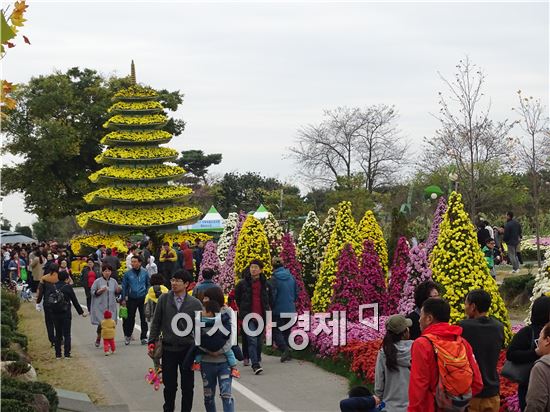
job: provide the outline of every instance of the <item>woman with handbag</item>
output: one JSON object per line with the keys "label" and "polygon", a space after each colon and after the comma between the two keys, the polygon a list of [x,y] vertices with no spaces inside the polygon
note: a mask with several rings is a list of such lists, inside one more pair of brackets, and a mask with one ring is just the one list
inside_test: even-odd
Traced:
{"label": "woman with handbag", "polygon": [[524,411],[526,406],[526,397],[529,384],[529,374],[534,364],[542,355],[541,349],[536,347],[535,340],[539,335],[541,331],[550,320],[550,297],[546,296],[542,296],[534,301],[531,313],[531,325],[525,326],[513,337],[506,354],[507,361],[502,371],[503,376],[511,378],[518,383],[518,397],[521,411]]}

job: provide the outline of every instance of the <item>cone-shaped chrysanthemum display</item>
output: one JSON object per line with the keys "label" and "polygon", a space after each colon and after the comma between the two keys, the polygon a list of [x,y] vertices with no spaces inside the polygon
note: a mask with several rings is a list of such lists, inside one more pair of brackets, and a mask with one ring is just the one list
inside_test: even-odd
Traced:
{"label": "cone-shaped chrysanthemum display", "polygon": [[331,235],[334,229],[338,212],[336,209],[331,207],[328,211],[325,219],[321,227],[321,230],[319,234],[317,254],[318,262],[317,267],[317,271],[319,271],[320,267],[330,240]]}
{"label": "cone-shaped chrysanthemum display", "polygon": [[463,207],[461,194],[453,192],[449,198],[447,209],[441,224],[437,243],[430,256],[430,262],[434,280],[442,285],[445,289],[444,297],[449,303],[451,307],[451,321],[455,323],[464,318],[464,299],[469,290],[481,288],[491,294],[492,300],[489,315],[504,323],[507,343],[511,336],[511,326],[507,310],[499,293],[496,282],[490,275],[483,253],[480,249],[474,227]]}
{"label": "cone-shaped chrysanthemum display", "polygon": [[433,249],[437,242],[441,223],[447,208],[447,202],[445,197],[441,196],[439,199],[438,204],[434,213],[432,224],[428,238],[426,242],[426,250],[429,257]]}
{"label": "cone-shaped chrysanthemum display", "polygon": [[223,231],[219,238],[217,254],[221,264],[225,262],[233,237],[237,225],[238,217],[238,213],[233,212],[228,215],[228,217],[225,222],[225,226]]}
{"label": "cone-shaped chrysanthemum display", "polygon": [[370,240],[365,240],[363,244],[363,249],[361,259],[361,279],[365,279],[365,284],[363,287],[363,303],[368,304],[373,304],[377,303],[379,306],[379,313],[382,315],[389,315],[385,312],[387,293],[385,279],[385,275],[380,264],[378,253],[375,251],[373,242]]}
{"label": "cone-shaped chrysanthemum display", "polygon": [[288,269],[295,279],[298,292],[298,300],[296,303],[296,309],[298,314],[302,314],[306,311],[310,311],[311,304],[310,299],[303,282],[302,276],[303,270],[301,265],[296,258],[296,250],[292,236],[290,233],[286,233],[283,237],[282,242],[282,250],[280,254],[284,267]]}
{"label": "cone-shaped chrysanthemum display", "polygon": [[418,285],[423,282],[432,279],[432,273],[429,265],[428,256],[425,248],[423,244],[419,244],[411,249],[409,255],[409,262],[407,268],[407,273],[408,277],[405,283],[397,312],[405,315],[410,313],[415,309],[414,293]]}
{"label": "cone-shaped chrysanthemum display", "polygon": [[228,294],[234,287],[236,278],[234,265],[236,253],[236,249],[240,232],[246,219],[246,214],[241,211],[238,215],[233,232],[231,241],[223,265],[222,265],[220,274],[218,278],[218,283],[222,288],[225,294]]}
{"label": "cone-shaped chrysanthemum display", "polygon": [[[204,280],[202,274],[205,269],[211,269],[218,273],[220,269],[220,263],[217,254],[217,245],[212,241],[208,241],[205,246],[201,263],[200,268],[198,281],[201,282]],[[213,280],[216,282],[218,276],[217,274]]]}
{"label": "cone-shaped chrysanthemum display", "polygon": [[530,310],[528,312],[529,315],[525,321],[528,325],[530,322],[530,315],[533,303],[536,299],[545,294],[550,296],[550,250],[547,250],[545,254],[545,260],[541,268],[535,277],[535,283],[533,289],[530,306]]}
{"label": "cone-shaped chrysanthemum display", "polygon": [[302,274],[304,283],[308,294],[312,294],[314,289],[318,268],[318,248],[320,225],[319,220],[314,211],[310,211],[302,228],[298,238],[297,247],[297,256],[302,268]]}
{"label": "cone-shaped chrysanthemum display", "polygon": [[252,215],[248,215],[239,234],[236,250],[234,266],[236,281],[240,280],[241,273],[247,268],[252,260],[257,260],[263,263],[263,272],[267,277],[271,276],[272,271],[271,256],[268,241],[262,223]]}
{"label": "cone-shaped chrysanthemum display", "polygon": [[402,294],[404,285],[407,279],[407,269],[409,262],[409,246],[405,237],[400,237],[397,244],[390,272],[390,276],[388,286],[388,298],[386,302],[386,314],[396,314],[399,303]]}
{"label": "cone-shaped chrysanthemum display", "polygon": [[388,269],[388,255],[387,246],[381,228],[376,219],[372,211],[368,210],[363,217],[358,226],[357,230],[361,243],[365,240],[371,240],[378,255],[379,256],[380,264],[384,272],[387,273]]}
{"label": "cone-shaped chrysanthemum display", "polygon": [[77,216],[77,221],[82,228],[93,229],[126,230],[139,229],[164,230],[195,221],[202,213],[196,208],[186,207],[181,204],[190,194],[192,190],[172,182],[182,176],[186,171],[180,167],[164,163],[176,160],[178,152],[173,149],[158,146],[171,140],[171,134],[162,130],[168,120],[154,90],[143,86],[134,85],[116,93],[113,98],[114,103],[107,111],[112,115],[103,126],[111,131],[101,141],[108,148],[96,158],[97,163],[107,165],[89,176],[91,181],[103,186],[84,197],[87,203],[102,206],[98,210],[82,213]]}
{"label": "cone-shaped chrysanthemum display", "polygon": [[269,212],[266,218],[263,222],[264,229],[269,243],[270,251],[271,256],[279,256],[282,249],[282,245],[283,231],[279,223],[275,218],[271,212]]}
{"label": "cone-shaped chrysanthemum display", "polygon": [[325,255],[322,261],[314,292],[312,299],[312,309],[316,312],[324,312],[330,304],[333,292],[333,285],[336,278],[339,257],[344,246],[349,242],[357,252],[359,246],[357,243],[357,232],[356,225],[351,212],[351,202],[344,201],[339,204],[338,212],[336,222],[329,241]]}
{"label": "cone-shaped chrysanthemum display", "polygon": [[338,270],[333,287],[334,292],[328,310],[329,312],[336,311],[345,311],[347,320],[356,323],[359,319],[359,305],[372,302],[364,302],[364,295],[367,284],[366,279],[362,278],[363,273],[360,270],[356,254],[351,244],[347,243],[344,247],[338,261]]}

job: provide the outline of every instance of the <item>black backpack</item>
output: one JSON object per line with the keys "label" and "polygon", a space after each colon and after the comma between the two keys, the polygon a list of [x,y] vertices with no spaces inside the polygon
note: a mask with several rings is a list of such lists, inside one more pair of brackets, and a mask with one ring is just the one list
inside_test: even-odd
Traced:
{"label": "black backpack", "polygon": [[55,313],[61,313],[66,312],[69,308],[69,303],[66,296],[62,291],[63,286],[58,289],[54,284],[54,290],[48,294],[46,305]]}
{"label": "black backpack", "polygon": [[[149,301],[145,304],[144,311],[146,320],[151,320],[154,314],[154,313],[157,303],[151,300],[147,300]],[[160,286],[161,285],[153,285],[153,290],[158,302],[158,299],[162,293]]]}

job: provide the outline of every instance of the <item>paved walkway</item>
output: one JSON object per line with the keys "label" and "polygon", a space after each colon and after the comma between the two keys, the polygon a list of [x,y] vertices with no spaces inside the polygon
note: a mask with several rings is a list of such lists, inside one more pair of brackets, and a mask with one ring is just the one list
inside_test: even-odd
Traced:
{"label": "paved walkway", "polygon": [[[259,376],[253,375],[251,368],[240,367],[242,377],[234,381],[233,390],[237,411],[271,411],[275,412],[337,411],[340,399],[346,397],[347,381],[339,376],[327,372],[310,363],[296,360],[281,364],[278,357],[263,356],[264,373]],[[121,321],[117,329],[117,352],[109,357],[104,356],[102,347],[94,348],[95,328],[90,323],[89,318],[84,318],[74,315],[72,329],[73,355],[87,360],[98,371],[109,391],[107,397],[111,404],[127,404],[130,411],[149,412],[162,410],[163,397],[161,388],[157,393],[144,379],[147,370],[152,364],[146,353],[146,349],[137,340],[128,346],[124,345]],[[202,382],[197,371],[195,372],[195,385],[194,409],[198,411],[204,410],[202,391]],[[77,288],[76,292],[80,302],[85,302],[83,290]],[[218,410],[222,410],[221,401],[217,392]],[[180,403],[178,394],[176,405]],[[137,329],[135,335],[139,338]]]}

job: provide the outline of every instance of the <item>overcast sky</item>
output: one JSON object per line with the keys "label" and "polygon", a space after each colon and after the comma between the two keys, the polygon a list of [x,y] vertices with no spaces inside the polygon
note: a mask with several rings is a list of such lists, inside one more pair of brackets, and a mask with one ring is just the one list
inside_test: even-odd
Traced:
{"label": "overcast sky", "polygon": [[[26,82],[32,77],[76,66],[95,69],[105,74],[127,75],[132,58],[136,63],[138,81],[160,88],[185,92],[184,103],[175,115],[188,123],[185,133],[172,141],[171,146],[179,150],[196,149],[223,154],[223,164],[211,169],[214,173],[254,171],[297,184],[294,163],[285,157],[301,125],[320,121],[323,110],[340,106],[365,106],[382,103],[395,105],[400,113],[399,126],[415,150],[424,136],[431,136],[438,124],[430,114],[437,112],[437,91],[444,89],[437,72],[452,78],[458,61],[468,55],[487,75],[485,94],[491,98],[493,119],[512,118],[518,88],[548,103],[549,10],[547,2],[529,3],[465,3],[279,2],[142,2],[108,3],[31,1],[23,33],[29,37],[32,47],[19,43],[2,61],[3,78],[16,83]],[[10,195],[3,200],[3,214],[14,223],[30,224],[36,217],[24,212],[22,195]]]}

